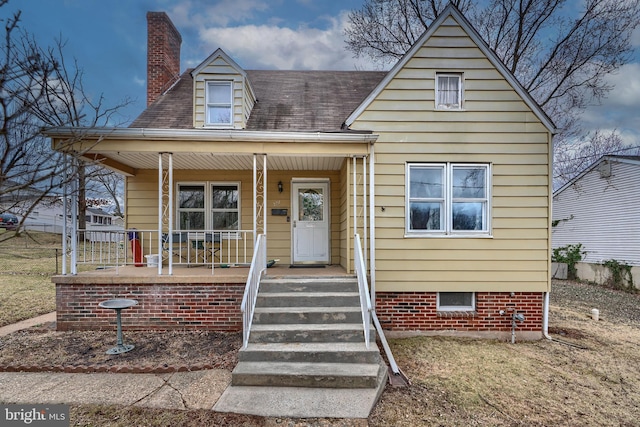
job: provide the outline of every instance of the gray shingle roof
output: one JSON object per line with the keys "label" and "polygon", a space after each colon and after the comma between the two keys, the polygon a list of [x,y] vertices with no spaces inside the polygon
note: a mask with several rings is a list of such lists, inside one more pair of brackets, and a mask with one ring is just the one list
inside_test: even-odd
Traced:
{"label": "gray shingle roof", "polygon": [[[387,72],[357,71],[315,71],[247,70],[247,74],[257,99],[247,124],[247,130],[264,131],[306,131],[335,132],[341,130],[341,126],[350,113],[357,107],[385,76]],[[148,107],[130,126],[136,128],[161,128],[188,129],[193,127],[193,80],[188,69],[173,87]]]}

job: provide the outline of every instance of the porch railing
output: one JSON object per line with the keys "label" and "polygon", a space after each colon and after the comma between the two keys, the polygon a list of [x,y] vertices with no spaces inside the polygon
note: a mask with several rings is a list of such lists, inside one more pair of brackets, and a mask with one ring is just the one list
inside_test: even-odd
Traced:
{"label": "porch railing", "polygon": [[359,290],[364,333],[366,347],[369,348],[370,344],[370,333],[372,312],[371,301],[368,284],[367,275],[360,238],[359,234],[356,234],[354,240],[354,261]]}
{"label": "porch railing", "polygon": [[148,264],[145,255],[156,255],[155,262],[163,261],[166,266],[170,257],[173,265],[195,266],[199,265],[212,266],[249,266],[251,262],[251,252],[253,248],[253,230],[174,230],[170,239],[167,233],[158,234],[158,230],[146,230],[136,229],[120,230],[91,228],[77,231],[76,238],[76,264],[102,268],[132,265],[140,266]]}
{"label": "porch railing", "polygon": [[241,306],[243,322],[243,348],[247,348],[257,296],[259,288],[260,280],[267,267],[266,254],[266,235],[260,234],[257,239],[253,255],[253,260],[249,272]]}

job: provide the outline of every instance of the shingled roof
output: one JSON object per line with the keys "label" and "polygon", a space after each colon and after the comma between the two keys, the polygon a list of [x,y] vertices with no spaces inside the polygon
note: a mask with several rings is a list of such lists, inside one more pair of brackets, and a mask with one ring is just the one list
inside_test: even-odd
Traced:
{"label": "shingled roof", "polygon": [[[246,130],[263,131],[292,131],[335,132],[340,131],[344,120],[350,115],[385,76],[387,72],[359,71],[309,71],[247,70],[246,72],[257,99],[249,118]],[[184,73],[173,87],[154,101],[129,127],[136,128],[189,129],[193,128],[193,80],[189,70]]]}

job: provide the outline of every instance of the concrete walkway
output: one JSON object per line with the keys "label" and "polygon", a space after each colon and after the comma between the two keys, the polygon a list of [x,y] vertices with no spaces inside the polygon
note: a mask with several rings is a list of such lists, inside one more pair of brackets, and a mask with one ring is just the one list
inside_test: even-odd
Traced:
{"label": "concrete walkway", "polygon": [[52,373],[0,372],[0,402],[21,404],[90,404],[136,406],[171,409],[211,409],[230,382],[231,376],[227,370],[207,370],[201,371],[160,374],[66,373]]}
{"label": "concrete walkway", "polygon": [[50,313],[39,316],[19,322],[12,324],[6,326],[0,327],[0,336],[5,336],[19,330],[26,329],[35,326],[47,323],[56,321],[56,311]]}

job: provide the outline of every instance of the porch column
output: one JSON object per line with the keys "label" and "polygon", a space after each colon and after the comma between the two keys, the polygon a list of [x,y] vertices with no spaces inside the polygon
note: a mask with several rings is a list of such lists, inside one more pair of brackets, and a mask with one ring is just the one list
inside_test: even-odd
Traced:
{"label": "porch column", "polygon": [[[367,165],[366,156],[362,156],[362,172],[358,176],[357,167],[358,167],[357,156],[352,156],[352,168],[353,208],[353,234],[355,239],[356,234],[358,234],[358,219],[362,218],[362,232],[361,236],[362,240],[363,260],[365,264],[365,270],[367,266],[367,248],[368,239],[367,235],[368,231],[367,222],[367,170],[366,172]],[[358,207],[358,177],[361,177],[362,191],[362,206]],[[355,248],[355,244],[354,242],[353,248]]]}
{"label": "porch column", "polygon": [[[77,275],[77,237],[78,231],[77,227],[78,219],[78,200],[77,161],[74,157],[64,156],[66,164],[68,161],[68,166],[64,168],[63,199],[63,245],[62,274],[66,275],[69,268],[70,274]],[[67,255],[70,254],[70,268],[67,265]]]}
{"label": "porch column", "polygon": [[369,172],[369,206],[370,216],[369,214],[370,248],[369,253],[370,257],[369,261],[370,279],[370,288],[371,306],[375,312],[375,303],[376,299],[375,294],[376,272],[375,252],[376,248],[375,231],[375,159],[374,146],[370,145]]}
{"label": "porch column", "polygon": [[267,231],[267,190],[266,186],[267,182],[267,154],[253,154],[253,230],[254,246],[255,246],[258,234],[264,234],[266,237]]}
{"label": "porch column", "polygon": [[[173,247],[173,168],[172,153],[166,153],[160,152],[158,155],[159,166],[158,164],[158,254],[159,258],[158,267],[158,275],[162,275],[163,255],[163,233],[166,233],[166,244],[169,249]],[[168,252],[168,274],[173,275],[173,258],[171,255],[171,249]],[[165,164],[163,160],[164,154],[169,158],[165,169]]]}

